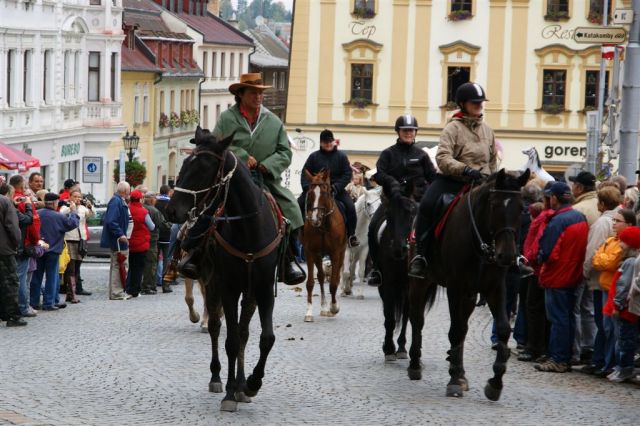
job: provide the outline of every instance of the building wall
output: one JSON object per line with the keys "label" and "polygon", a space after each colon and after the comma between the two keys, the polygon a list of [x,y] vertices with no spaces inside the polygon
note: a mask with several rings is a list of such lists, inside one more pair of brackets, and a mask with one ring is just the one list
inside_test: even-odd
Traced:
{"label": "building wall", "polygon": [[[448,67],[469,67],[471,80],[484,86],[490,101],[486,103],[485,118],[494,129],[505,150],[503,166],[517,169],[527,161],[521,150],[533,145],[541,152],[551,146],[554,152],[567,147],[567,155],[553,156],[560,166],[585,160],[572,149],[585,146],[585,72],[599,70],[600,47],[576,43],[572,38],[575,27],[595,25],[588,21],[589,0],[569,0],[569,19],[557,21],[545,19],[547,2],[543,0],[474,0],[471,20],[451,21],[446,18],[451,10],[451,1],[415,0],[376,1],[376,15],[369,19],[353,15],[353,0],[324,0],[320,2],[297,2],[294,19],[286,122],[289,128],[302,128],[317,141],[317,132],[326,127],[331,127],[342,140],[342,148],[357,156],[374,160],[376,153],[395,141],[393,124],[397,116],[404,113],[414,113],[421,127],[417,140],[436,141],[450,114],[447,104]],[[553,114],[541,110],[543,99],[543,76],[545,70],[566,70],[564,112]],[[372,104],[364,106],[351,105],[351,63],[371,64],[373,68]],[[613,8],[630,7],[629,1],[613,1]]]}

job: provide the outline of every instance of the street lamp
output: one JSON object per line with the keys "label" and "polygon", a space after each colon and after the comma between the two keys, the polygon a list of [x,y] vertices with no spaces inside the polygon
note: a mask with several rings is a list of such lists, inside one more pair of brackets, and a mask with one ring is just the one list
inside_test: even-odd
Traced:
{"label": "street lamp", "polygon": [[128,151],[127,156],[128,154],[129,163],[133,161],[134,152],[137,148],[139,143],[139,136],[136,135],[135,129],[130,137],[128,130],[127,130],[125,135],[122,138],[124,144],[124,148]]}

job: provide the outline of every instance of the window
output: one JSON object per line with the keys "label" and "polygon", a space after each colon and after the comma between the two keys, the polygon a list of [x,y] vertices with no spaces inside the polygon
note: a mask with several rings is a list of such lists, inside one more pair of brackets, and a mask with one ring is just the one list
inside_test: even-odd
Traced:
{"label": "window", "polygon": [[569,19],[569,4],[568,0],[547,0],[547,14],[544,18],[548,20]]}
{"label": "window", "polygon": [[78,100],[80,93],[80,52],[76,52],[74,55],[74,78],[73,93],[73,97]]}
{"label": "window", "polygon": [[371,18],[375,16],[375,0],[354,0],[354,7],[353,14],[361,18]]}
{"label": "window", "polygon": [[[585,93],[584,106],[585,110],[592,109],[597,109],[598,105],[599,85],[599,80],[600,72],[593,70],[591,71],[587,70],[585,78]],[[606,70],[605,77],[605,95],[604,93],[605,100],[608,96],[609,72]]]}
{"label": "window", "polygon": [[220,58],[220,77],[224,78],[225,76],[226,78],[225,65],[225,54],[226,53],[222,52]]}
{"label": "window", "polygon": [[175,112],[175,94],[174,90],[171,90],[170,93],[170,112]]}
{"label": "window", "polygon": [[230,53],[230,61],[229,59],[230,65],[230,71],[229,75],[230,77],[234,77],[235,75],[235,61],[234,63],[235,58],[234,53]]}
{"label": "window", "polygon": [[211,57],[211,77],[217,77],[217,74],[218,76],[216,65],[217,67],[217,54],[216,52],[212,52]]}
{"label": "window", "polygon": [[117,89],[116,80],[116,66],[118,58],[117,57],[117,53],[113,52],[111,55],[110,81],[110,97],[112,101],[116,101],[116,87]]}
{"label": "window", "polygon": [[[604,4],[604,0],[590,0],[589,14],[588,17],[589,22],[596,24],[603,24]],[[612,13],[612,0],[607,0],[608,4],[608,17],[611,17]]]}
{"label": "window", "polygon": [[70,70],[71,66],[70,57],[70,52],[65,50],[64,55],[64,78],[63,76],[64,85],[63,92],[65,100],[68,100],[70,96]]}
{"label": "window", "polygon": [[239,53],[239,65],[238,63],[239,74],[243,74],[244,70],[243,66],[244,64],[244,60],[243,53]]}
{"label": "window", "polygon": [[470,81],[470,67],[447,67],[447,104],[451,103],[455,104],[455,95],[457,90],[459,86]]}
{"label": "window", "polygon": [[92,5],[97,5],[97,6],[101,5],[101,0],[90,0],[89,4]]}
{"label": "window", "polygon": [[144,124],[149,122],[149,96],[144,94],[143,99],[143,120]]}
{"label": "window", "polygon": [[221,106],[222,105],[218,104],[216,106],[216,123],[219,118],[221,113]]}
{"label": "window", "polygon": [[165,112],[165,96],[164,91],[160,91],[159,100],[159,109],[161,114]]}
{"label": "window", "polygon": [[31,66],[32,50],[25,50],[24,54],[23,63],[23,87],[22,100],[25,105],[31,105]]}
{"label": "window", "polygon": [[13,74],[13,59],[15,55],[15,50],[8,50],[7,57],[6,83],[6,97],[7,105],[12,106],[13,104],[12,99],[12,95],[11,91]]}
{"label": "window", "polygon": [[278,89],[278,74],[277,72],[273,72],[272,75],[272,85],[274,89]]}
{"label": "window", "polygon": [[100,82],[100,52],[90,52],[89,55],[88,78],[88,101],[99,101],[100,91],[99,92]]}
{"label": "window", "polygon": [[559,108],[564,109],[565,104],[566,70],[551,70],[545,69],[543,72],[543,99],[542,104],[543,108],[553,106],[553,108]]}
{"label": "window", "polygon": [[209,106],[205,105],[203,107],[203,114],[202,119],[203,127],[207,129],[209,128],[208,123],[208,107]]}
{"label": "window", "polygon": [[373,68],[373,64],[351,64],[351,101],[357,101],[371,103],[372,99]]}
{"label": "window", "polygon": [[[49,89],[49,78],[51,70],[51,50],[45,50],[43,56],[43,86],[42,100],[46,102],[50,100],[48,91]],[[11,96],[7,95],[7,101],[8,103]]]}
{"label": "window", "polygon": [[180,92],[180,111],[184,111],[185,109],[185,92],[186,91],[182,90]]}
{"label": "window", "polygon": [[139,124],[140,122],[140,99],[138,95],[137,94],[134,98],[134,124]]}
{"label": "window", "polygon": [[283,90],[286,88],[286,81],[285,72],[281,72],[280,75],[279,84],[280,82],[280,89]]}
{"label": "window", "polygon": [[451,12],[462,12],[462,11],[471,13],[472,11],[472,0],[451,0]]}
{"label": "window", "polygon": [[193,111],[194,108],[195,100],[195,89],[191,89],[191,96],[190,107]]}
{"label": "window", "polygon": [[202,61],[203,67],[203,72],[206,78],[207,73],[208,59],[208,54],[207,52],[203,52],[203,63]]}

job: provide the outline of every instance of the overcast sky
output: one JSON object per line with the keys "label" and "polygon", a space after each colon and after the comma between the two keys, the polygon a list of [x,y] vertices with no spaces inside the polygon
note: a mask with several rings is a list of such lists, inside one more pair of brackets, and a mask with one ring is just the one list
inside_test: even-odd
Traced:
{"label": "overcast sky", "polygon": [[[286,9],[290,11],[292,10],[293,2],[295,0],[273,0],[272,3],[275,3],[280,2],[284,4]],[[235,9],[237,6],[237,0],[232,0],[232,3]],[[247,0],[247,4],[250,4],[252,0]]]}

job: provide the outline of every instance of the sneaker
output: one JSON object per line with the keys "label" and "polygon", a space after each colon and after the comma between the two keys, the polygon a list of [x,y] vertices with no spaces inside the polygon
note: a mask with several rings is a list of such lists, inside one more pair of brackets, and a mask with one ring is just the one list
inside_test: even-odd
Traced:
{"label": "sneaker", "polygon": [[634,378],[635,376],[633,368],[627,368],[618,370],[617,368],[613,373],[606,377],[612,382],[617,383],[621,383]]}
{"label": "sneaker", "polygon": [[350,248],[356,247],[360,245],[360,243],[356,236],[354,235],[353,235],[348,238],[348,244]]}
{"label": "sneaker", "polygon": [[67,307],[67,304],[65,303],[57,303],[59,304],[55,304],[55,308],[56,307],[60,309],[63,309]]}
{"label": "sneaker", "polygon": [[570,371],[569,365],[565,363],[561,363],[557,362],[552,359],[550,359],[545,362],[541,364],[537,364],[533,367],[537,370],[543,372],[547,372],[564,373]]}
{"label": "sneaker", "polygon": [[416,255],[411,261],[409,268],[408,276],[415,278],[422,279],[426,278],[425,277],[427,266],[427,262],[424,256]]}
{"label": "sneaker", "polygon": [[31,310],[27,310],[26,312],[21,313],[21,316],[24,317],[36,317],[37,315],[32,309]]}
{"label": "sneaker", "polygon": [[157,292],[156,290],[146,289],[144,290],[142,290],[141,293],[143,295],[153,295],[157,294]]}
{"label": "sneaker", "polygon": [[14,317],[7,320],[6,325],[7,327],[11,327],[26,326],[28,323],[20,318],[21,317]]}
{"label": "sneaker", "polygon": [[606,376],[606,378],[610,380],[620,374],[618,373],[620,372],[618,368],[614,368],[614,369],[611,373]]}
{"label": "sneaker", "polygon": [[367,283],[369,286],[378,287],[381,285],[382,281],[381,275],[380,271],[376,269],[372,269],[368,277],[367,278]]}
{"label": "sneaker", "polygon": [[589,365],[585,365],[578,370],[580,372],[585,374],[594,375],[596,372],[601,370],[601,368],[596,366],[592,364],[587,364]]}

